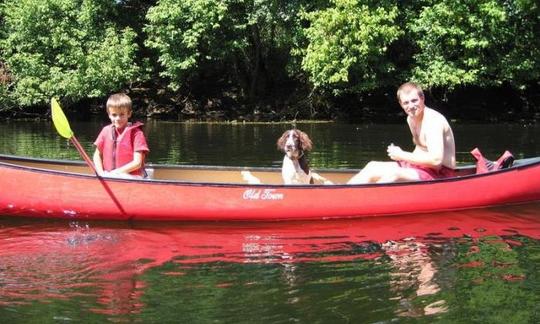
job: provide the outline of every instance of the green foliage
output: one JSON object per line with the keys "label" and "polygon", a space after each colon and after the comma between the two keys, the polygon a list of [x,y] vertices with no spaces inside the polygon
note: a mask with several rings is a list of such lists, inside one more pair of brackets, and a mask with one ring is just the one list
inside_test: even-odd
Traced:
{"label": "green foliage", "polygon": [[148,11],[147,18],[149,23],[145,29],[148,36],[146,43],[148,47],[157,50],[160,64],[164,68],[160,75],[170,80],[169,86],[173,89],[178,89],[181,85],[187,74],[196,68],[201,60],[210,60],[227,50],[223,46],[227,44],[219,44],[219,31],[227,9],[227,3],[213,0],[163,0]]}
{"label": "green foliage", "polygon": [[8,100],[9,94],[7,90],[7,87],[1,84],[0,85],[0,111],[2,111],[4,107],[8,106],[9,98]]}
{"label": "green foliage", "polygon": [[[284,80],[285,70],[296,73],[303,70],[314,87],[328,90],[336,95],[345,92],[367,92],[400,82],[406,78],[412,77],[429,87],[453,88],[458,85],[493,86],[509,83],[519,88],[538,79],[540,75],[540,42],[536,36],[539,26],[538,4],[529,0],[502,1],[498,0],[444,0],[398,3],[391,1],[347,0],[318,1],[206,0],[166,0],[151,8],[148,14],[147,45],[157,51],[162,70],[161,75],[169,80],[171,88],[178,89],[195,75],[223,66],[222,74],[246,92],[255,93],[254,83],[261,82],[261,78]],[[398,72],[396,65],[406,69]],[[288,55],[292,47],[294,56]]]}
{"label": "green foliage", "polygon": [[[4,109],[5,107],[9,106],[8,101],[9,103],[9,95],[8,86],[10,82],[10,79],[9,74],[4,65],[4,63],[1,57],[0,58],[0,111]],[[1,25],[1,21],[0,19],[0,23]]]}
{"label": "green foliage", "polygon": [[419,48],[418,54],[414,55],[417,65],[412,73],[417,80],[430,87],[434,86],[450,88],[461,85],[497,86],[507,82],[519,87],[533,80],[537,80],[540,75],[540,64],[538,60],[540,53],[540,44],[537,33],[539,25],[538,4],[529,1],[471,0],[438,0],[431,6],[427,6],[409,21],[409,27]]}
{"label": "green foliage", "polygon": [[1,54],[12,75],[14,81],[10,88],[11,95],[17,103],[23,106],[46,104],[51,96],[60,96],[75,101],[87,98],[104,96],[113,89],[117,89],[136,79],[138,68],[134,63],[137,47],[132,43],[136,35],[128,28],[120,30],[113,23],[115,0],[14,0],[4,2],[1,10],[5,20],[0,39]]}
{"label": "green foliage", "polygon": [[281,81],[285,78],[288,61],[288,54],[298,30],[296,15],[303,1],[269,0],[229,0],[225,1],[211,0],[163,0],[149,10],[147,17],[149,22],[145,29],[148,36],[145,44],[158,52],[158,62],[162,68],[161,75],[169,80],[169,87],[176,90],[195,76],[212,72],[219,74],[219,78],[241,89],[242,95],[249,97],[256,95],[258,90],[263,88],[262,95],[266,85],[272,81]]}
{"label": "green foliage", "polygon": [[389,3],[381,3],[370,5],[369,1],[353,0],[332,0],[333,6],[329,8],[304,13],[303,17],[311,24],[305,31],[309,44],[305,50],[302,65],[303,69],[309,74],[311,82],[317,87],[324,87],[336,90],[343,89],[351,91],[369,91],[381,86],[381,81],[394,71],[394,65],[389,59],[387,54],[389,45],[403,33],[395,23],[398,13],[397,6]]}
{"label": "green foliage", "polygon": [[[512,87],[523,90],[538,83],[540,76],[540,5],[534,0],[424,0],[418,1],[360,0],[173,0],[5,0],[0,2],[0,109],[46,105],[52,95],[75,102],[90,98],[99,98],[119,89],[132,87],[134,81],[151,80],[149,87],[161,89],[163,84],[173,91],[167,93],[176,98],[198,92],[200,96],[225,95],[262,107],[265,99],[275,106],[292,98],[306,95],[310,88],[320,89],[321,100],[348,94],[362,95],[395,86],[408,79],[414,79],[429,88],[437,87],[446,90],[461,87]],[[300,88],[304,93],[292,93]]]}

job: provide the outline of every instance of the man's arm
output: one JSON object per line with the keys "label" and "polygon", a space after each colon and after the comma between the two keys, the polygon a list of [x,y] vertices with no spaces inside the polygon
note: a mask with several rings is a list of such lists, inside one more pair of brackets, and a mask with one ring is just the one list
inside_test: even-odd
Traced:
{"label": "man's arm", "polygon": [[444,125],[437,121],[433,121],[430,125],[423,125],[424,129],[424,135],[426,144],[426,148],[424,149],[417,143],[415,150],[412,152],[403,151],[400,147],[392,145],[388,147],[388,154],[391,159],[397,161],[406,161],[413,164],[435,168],[439,168],[442,164],[444,155]]}

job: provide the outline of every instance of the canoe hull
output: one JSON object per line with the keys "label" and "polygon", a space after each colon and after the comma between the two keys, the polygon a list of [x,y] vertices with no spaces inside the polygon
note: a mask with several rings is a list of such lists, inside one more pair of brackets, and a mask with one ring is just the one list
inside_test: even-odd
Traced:
{"label": "canoe hull", "polygon": [[51,218],[95,220],[218,221],[265,221],[346,218],[433,212],[511,204],[540,200],[540,162],[482,175],[469,176],[435,181],[372,185],[293,186],[275,185],[259,185],[148,180],[100,179],[93,175],[26,167],[2,162],[0,166],[0,187],[5,188],[0,196],[0,215]]}

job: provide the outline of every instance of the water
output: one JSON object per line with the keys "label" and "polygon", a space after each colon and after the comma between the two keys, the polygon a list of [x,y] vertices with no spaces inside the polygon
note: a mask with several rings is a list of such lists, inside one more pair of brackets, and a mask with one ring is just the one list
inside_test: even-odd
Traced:
{"label": "water", "polygon": [[[179,223],[75,222],[0,218],[0,318],[3,323],[115,322],[196,323],[409,323],[536,323],[540,322],[540,202],[518,206],[409,216],[321,222],[269,223]],[[275,140],[289,125],[229,125],[152,122],[145,125],[151,149],[150,162],[162,163],[278,166],[282,157],[275,147]],[[311,134],[316,148],[309,158],[316,167],[360,167],[372,158],[384,159],[384,149],[390,141],[405,147],[410,141],[408,130],[402,125],[301,124],[297,126]],[[469,151],[477,146],[492,160],[507,149],[519,157],[540,155],[539,128],[534,126],[506,125],[454,125],[460,163],[472,161]],[[0,152],[9,154],[78,159],[75,149],[58,137],[48,122],[14,123],[0,124]],[[76,123],[71,126],[89,152],[100,123]]]}
{"label": "water", "polygon": [[[172,122],[150,121],[144,125],[151,151],[147,159],[151,163],[249,166],[279,166],[282,160],[282,154],[276,148],[276,140],[286,129],[291,128],[291,124],[184,124]],[[411,136],[406,123],[386,125],[375,124],[361,125],[330,123],[315,123],[313,124],[296,124],[298,128],[308,133],[314,142],[314,149],[309,156],[311,165],[315,167],[360,168],[367,162],[374,159],[387,159],[386,148],[391,142],[405,149],[412,149]],[[466,125],[453,125],[456,141],[458,162],[464,163],[473,161],[470,151],[477,146],[488,158],[495,159],[506,150],[510,150],[518,157],[540,155],[540,125],[498,124]],[[80,159],[76,150],[64,139],[59,136],[50,122],[9,122],[0,125],[0,153],[7,154],[66,159]],[[92,144],[104,122],[95,121],[82,123],[72,123],[72,127],[77,137],[88,153],[93,152]]]}
{"label": "water", "polygon": [[538,302],[540,246],[539,203],[517,207],[402,217],[323,222],[257,224],[209,224],[97,223],[0,220],[0,317],[5,322],[66,322],[76,321],[93,322],[112,321],[200,323],[280,323],[284,322],[327,323],[434,322],[469,322],[472,317],[483,323],[538,323],[540,307]]}

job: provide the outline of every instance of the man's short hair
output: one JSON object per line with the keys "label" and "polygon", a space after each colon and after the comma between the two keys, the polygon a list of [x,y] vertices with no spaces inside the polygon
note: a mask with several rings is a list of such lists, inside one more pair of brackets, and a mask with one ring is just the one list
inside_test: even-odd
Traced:
{"label": "man's short hair", "polygon": [[106,107],[108,113],[111,108],[115,108],[120,109],[124,108],[131,112],[132,108],[132,101],[129,96],[123,93],[117,93],[110,96],[109,97],[107,101],[106,106]]}
{"label": "man's short hair", "polygon": [[398,101],[402,101],[400,99],[402,93],[407,93],[411,91],[416,90],[419,96],[423,99],[425,98],[421,86],[413,82],[406,82],[399,87],[397,91],[397,97]]}

